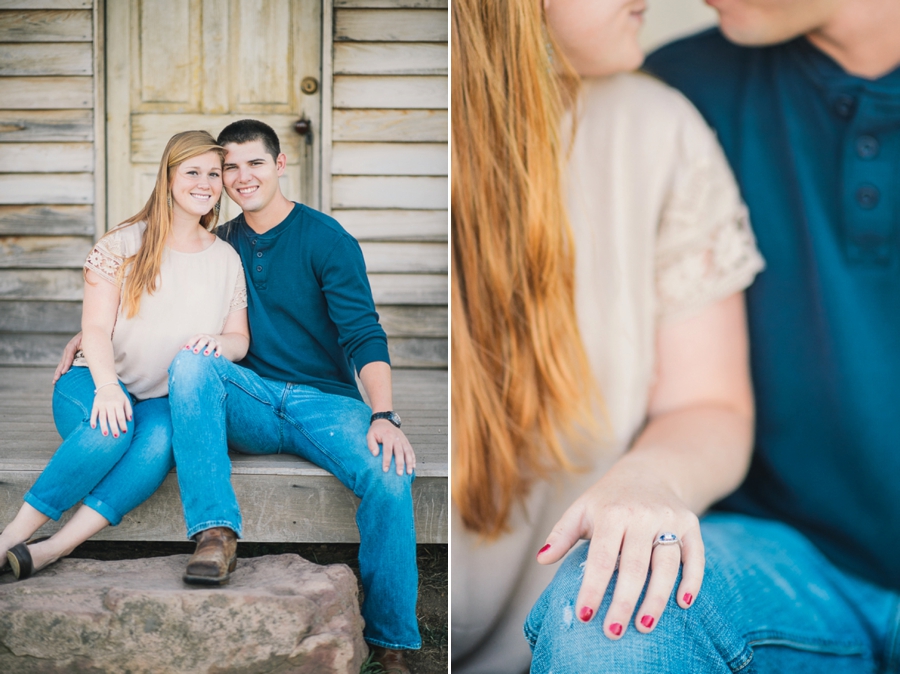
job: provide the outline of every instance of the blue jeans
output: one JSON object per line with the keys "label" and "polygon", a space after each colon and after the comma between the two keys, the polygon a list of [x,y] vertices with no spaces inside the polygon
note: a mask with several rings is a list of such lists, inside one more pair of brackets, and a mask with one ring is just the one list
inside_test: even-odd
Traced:
{"label": "blue jeans", "polygon": [[188,537],[211,527],[225,526],[242,535],[241,513],[230,481],[231,464],[227,454],[228,447],[246,454],[288,453],[304,458],[331,473],[361,499],[355,519],[360,533],[359,563],[365,597],[362,612],[365,623],[364,637],[370,643],[388,648],[413,649],[422,647],[415,614],[417,587],[416,546],[411,491],[413,475],[397,475],[393,465],[388,473],[382,471],[382,459],[369,453],[366,438],[372,409],[360,401],[349,397],[323,393],[315,388],[266,379],[224,359],[182,350],[169,367],[169,388],[174,430],[174,450]]}
{"label": "blue jeans", "polygon": [[174,465],[171,440],[172,436],[168,399],[164,397],[137,402],[132,398],[133,414],[125,432],[115,439],[111,433],[105,437],[99,428],[90,428],[90,416],[94,398],[94,383],[87,367],[73,367],[57,381],[53,395],[53,410],[54,420],[63,442],[23,500],[45,515],[55,520],[80,500],[115,525],[119,524],[123,516],[152,495],[158,488]]}
{"label": "blue jeans", "polygon": [[675,602],[674,592],[655,630],[647,635],[637,633],[632,623],[619,641],[611,641],[602,632],[603,618],[610,602],[610,590],[594,620],[585,625],[574,618],[574,607],[588,545],[584,544],[570,554],[527,618],[524,631],[533,651],[532,672],[658,674],[663,672],[833,674],[900,672],[900,595],[845,573],[831,564],[807,539],[787,525],[733,514],[712,514],[701,522],[707,559],[704,583],[692,607],[684,611]]}

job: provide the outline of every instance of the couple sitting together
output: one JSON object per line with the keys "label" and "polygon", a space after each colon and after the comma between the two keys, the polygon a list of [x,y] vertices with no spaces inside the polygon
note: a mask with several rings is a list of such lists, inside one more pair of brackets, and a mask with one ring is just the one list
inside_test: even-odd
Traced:
{"label": "couple sitting together", "polygon": [[453,392],[452,655],[454,673],[701,674],[900,672],[900,430],[900,3],[895,0],[706,0],[719,14],[720,27],[679,41],[644,59],[638,37],[646,0],[456,0],[452,5],[452,331]]}
{"label": "couple sitting together", "polygon": [[[188,583],[220,585],[235,568],[237,541],[242,531],[241,513],[230,480],[229,447],[247,454],[291,453],[330,471],[361,499],[356,518],[360,532],[359,562],[364,588],[365,637],[381,661],[403,665],[402,650],[421,648],[415,610],[417,593],[416,545],[411,494],[416,457],[393,409],[387,337],[379,324],[359,244],[333,218],[285,198],[278,183],[287,163],[274,130],[257,120],[243,120],[227,126],[216,139],[203,130],[173,135],[162,156],[154,190],[143,209],[101,238],[86,259],[82,334],[73,339],[57,373],[53,399],[54,422],[64,440],[0,537],[0,556],[20,580],[60,558],[147,499],[176,465],[188,536],[198,542],[183,579]],[[83,505],[57,533],[45,540],[26,542],[38,528],[81,501]],[[222,187],[244,212],[216,231]],[[356,369],[372,407],[364,403],[354,379]]]}

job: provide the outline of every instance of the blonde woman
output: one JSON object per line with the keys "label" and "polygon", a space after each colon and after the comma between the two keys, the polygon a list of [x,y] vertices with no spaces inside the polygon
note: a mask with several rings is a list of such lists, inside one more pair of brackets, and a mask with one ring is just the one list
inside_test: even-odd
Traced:
{"label": "blonde woman", "polygon": [[[54,420],[64,441],[26,496],[19,513],[0,535],[0,556],[20,580],[71,552],[75,547],[110,524],[114,525],[156,490],[173,466],[172,434],[167,393],[169,364],[180,349],[192,349],[208,356],[240,360],[249,346],[244,272],[238,254],[212,232],[216,224],[221,193],[224,151],[206,131],[190,131],[173,135],[163,153],[153,193],[142,210],[105,235],[90,253],[84,265],[83,354],[55,385],[53,399]],[[56,519],[82,499],[84,504],[53,537],[29,545],[24,542],[49,519]]]}
{"label": "blonde woman", "polygon": [[[643,61],[637,38],[645,3],[641,0],[511,0],[502,3],[456,0],[452,12],[452,415],[453,433],[452,656],[454,672],[523,672],[531,658],[521,625],[563,558],[581,538],[590,542],[573,552],[574,580],[556,595],[559,623],[541,624],[547,607],[529,620],[528,633],[591,627],[585,647],[651,633],[665,610],[689,611],[701,590],[705,551],[697,516],[740,484],[750,458],[753,412],[742,292],[762,266],[732,174],[709,128],[681,95],[647,76],[630,73]],[[665,609],[672,595],[678,606]]]}

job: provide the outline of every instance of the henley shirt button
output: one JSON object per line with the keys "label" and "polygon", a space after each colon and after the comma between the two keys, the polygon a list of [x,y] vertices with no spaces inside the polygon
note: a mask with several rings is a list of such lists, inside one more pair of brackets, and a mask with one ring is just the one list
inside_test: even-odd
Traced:
{"label": "henley shirt button", "polygon": [[257,252],[257,257],[261,258],[262,256],[263,258],[263,253],[261,252]]}
{"label": "henley shirt button", "polygon": [[851,96],[845,94],[837,97],[834,103],[834,110],[839,116],[847,118],[852,114],[855,101]]}
{"label": "henley shirt button", "polygon": [[857,154],[860,158],[867,159],[873,158],[877,155],[880,148],[877,139],[868,135],[861,135],[856,141],[855,145]]}
{"label": "henley shirt button", "polygon": [[261,266],[257,266],[256,269],[256,271],[261,272],[263,269],[263,267]]}
{"label": "henley shirt button", "polygon": [[254,240],[251,240],[251,244],[255,246],[257,244],[257,240],[256,239],[252,239]]}
{"label": "henley shirt button", "polygon": [[868,210],[875,208],[879,201],[880,194],[877,188],[871,185],[862,185],[857,190],[855,196],[857,201],[861,208]]}

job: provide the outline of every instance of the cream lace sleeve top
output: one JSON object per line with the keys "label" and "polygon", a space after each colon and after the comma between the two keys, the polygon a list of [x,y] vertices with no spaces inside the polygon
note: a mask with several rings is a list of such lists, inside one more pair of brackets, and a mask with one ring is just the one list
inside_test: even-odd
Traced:
{"label": "cream lace sleeve top", "polygon": [[[112,339],[117,373],[129,392],[139,399],[155,398],[167,395],[168,366],[191,335],[200,333],[220,334],[230,313],[247,307],[247,294],[244,272],[239,256],[230,245],[217,238],[206,250],[195,253],[183,253],[167,248],[164,254],[157,290],[142,296],[139,314],[131,318],[126,317],[120,304]],[[146,226],[141,222],[114,230],[98,242],[89,254],[84,266],[108,282],[121,286],[124,281],[118,273],[127,259],[137,253]],[[75,365],[87,366],[86,360],[82,357],[75,360]]]}
{"label": "cream lace sleeve top", "polygon": [[452,507],[452,671],[470,674],[528,671],[530,652],[522,634],[523,619],[558,567],[536,565],[534,555],[563,511],[623,453],[643,425],[655,372],[655,341],[660,324],[677,321],[748,286],[763,265],[748,223],[747,212],[726,160],[711,130],[693,106],[675,90],[643,74],[628,74],[584,82],[564,190],[576,249],[576,304],[581,332],[594,375],[603,395],[610,434],[609,442],[596,445],[593,471],[558,476],[556,481],[536,484],[526,504],[511,519],[512,532],[488,544],[464,530]]}

